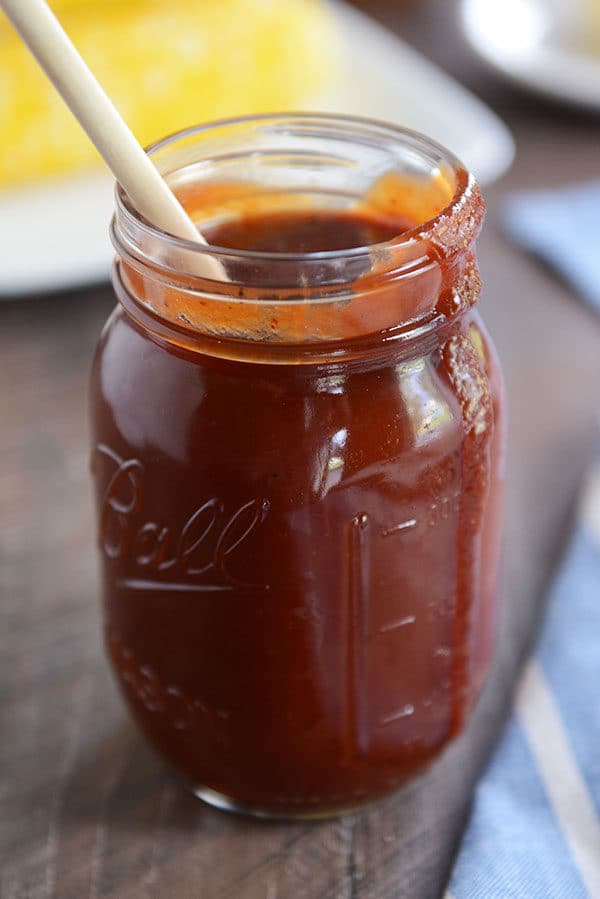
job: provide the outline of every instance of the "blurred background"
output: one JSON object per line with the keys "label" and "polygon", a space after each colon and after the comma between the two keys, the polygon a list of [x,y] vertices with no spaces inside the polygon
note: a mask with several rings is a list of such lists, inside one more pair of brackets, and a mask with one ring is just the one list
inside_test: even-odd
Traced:
{"label": "blurred background", "polygon": [[[508,390],[510,422],[501,637],[496,667],[467,742],[449,767],[369,815],[353,859],[377,892],[352,892],[352,896],[438,896],[463,825],[472,785],[499,730],[515,671],[533,637],[547,586],[572,523],[579,485],[598,444],[600,362],[600,0],[362,0],[353,4],[333,0],[54,0],[50,4],[142,142],[207,119],[261,111],[310,108],[371,115],[427,132],[457,153],[482,181],[489,214],[478,248],[484,287],[481,310],[502,357]],[[94,346],[114,302],[108,283],[111,255],[106,229],[112,206],[112,184],[94,152],[0,13],[0,564],[2,671],[0,770],[10,772],[2,794],[0,895],[8,897],[267,896],[269,879],[276,870],[283,896],[338,897],[348,839],[342,824],[255,829],[203,808],[179,791],[128,723],[101,656],[86,424],[87,378]],[[432,847],[421,867],[415,868],[414,840],[425,831]],[[288,841],[297,841],[296,863],[289,864]]]}

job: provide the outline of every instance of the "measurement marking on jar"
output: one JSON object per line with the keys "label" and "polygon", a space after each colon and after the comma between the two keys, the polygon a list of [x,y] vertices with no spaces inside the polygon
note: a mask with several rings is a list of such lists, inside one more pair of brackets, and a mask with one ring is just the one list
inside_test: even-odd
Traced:
{"label": "measurement marking on jar", "polygon": [[379,727],[383,727],[393,723],[404,718],[410,717],[414,714],[415,708],[413,704],[407,704],[396,711],[386,716],[379,721]]}
{"label": "measurement marking on jar", "polygon": [[416,619],[416,615],[408,615],[396,620],[382,626],[377,630],[379,634],[387,633],[415,623]]}
{"label": "measurement marking on jar", "polygon": [[117,586],[122,589],[127,589],[137,591],[158,591],[195,593],[199,592],[230,591],[234,589],[232,585],[226,584],[197,584],[177,582],[166,582],[137,579],[124,578],[117,580]]}
{"label": "measurement marking on jar", "polygon": [[417,520],[413,518],[400,523],[391,527],[381,530],[381,536],[385,538],[392,536],[403,531],[414,529],[417,525]]}

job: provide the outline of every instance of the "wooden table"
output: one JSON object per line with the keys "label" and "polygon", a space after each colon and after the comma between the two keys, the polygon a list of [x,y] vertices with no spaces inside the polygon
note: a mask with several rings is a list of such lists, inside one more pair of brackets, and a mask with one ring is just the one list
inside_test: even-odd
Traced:
{"label": "wooden table", "polygon": [[93,346],[113,301],[107,288],[0,306],[0,558],[1,609],[0,894],[4,899],[158,898],[163,899],[426,899],[441,893],[468,808],[470,789],[497,735],[516,666],[531,638],[544,587],[560,552],[579,479],[591,450],[597,418],[600,377],[600,322],[556,277],[508,243],[498,227],[499,204],[509,190],[598,176],[600,123],[517,95],[484,74],[457,39],[451,0],[421,0],[415,6],[370,3],[373,13],[407,36],[496,106],[514,129],[519,155],[509,176],[487,192],[490,212],[479,252],[486,286],[483,309],[504,361],[511,411],[511,432],[501,640],[493,675],[469,732],[426,777],[395,797],[356,815],[326,823],[258,824],[211,810],[189,795],[170,777],[130,724],[102,657],[86,428],[86,379]]}

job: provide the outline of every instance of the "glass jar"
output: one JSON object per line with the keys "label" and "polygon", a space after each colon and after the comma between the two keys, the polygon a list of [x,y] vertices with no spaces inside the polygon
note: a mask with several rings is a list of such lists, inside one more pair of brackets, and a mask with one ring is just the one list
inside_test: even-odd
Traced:
{"label": "glass jar", "polygon": [[417,224],[396,239],[368,247],[316,253],[274,253],[203,246],[169,236],[143,220],[119,189],[113,231],[117,304],[100,339],[92,374],[93,472],[96,486],[107,646],[113,670],[134,717],[149,740],[203,799],[221,807],[274,816],[320,816],[350,809],[399,787],[432,761],[465,726],[492,654],[503,469],[503,388],[495,352],[475,309],[481,291],[474,246],[485,211],[476,183],[452,155],[420,135],[360,119],[300,114],[258,117],[189,130],[155,145],[151,156],[201,227],[257,209],[352,209],[359,204],[408,216]]}

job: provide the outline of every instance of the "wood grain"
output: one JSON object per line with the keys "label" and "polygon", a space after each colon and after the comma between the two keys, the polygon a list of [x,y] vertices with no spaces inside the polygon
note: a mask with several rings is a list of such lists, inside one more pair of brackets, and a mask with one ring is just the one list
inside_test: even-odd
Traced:
{"label": "wood grain", "polygon": [[494,103],[512,124],[520,153],[508,178],[488,192],[489,218],[479,250],[485,286],[484,313],[504,360],[510,404],[511,422],[501,637],[494,671],[468,733],[425,777],[391,799],[353,816],[330,822],[290,824],[255,823],[211,810],[185,792],[150,751],[128,721],[101,652],[86,424],[87,375],[93,346],[113,302],[108,289],[1,304],[0,311],[0,586],[1,590],[0,765],[0,894],[3,899],[239,899],[426,899],[440,895],[468,808],[471,789],[499,730],[517,665],[531,638],[546,583],[560,553],[578,483],[595,437],[600,377],[600,322],[557,278],[508,242],[497,225],[502,201],[509,190],[597,176],[600,124],[512,93],[483,73],[459,44],[451,24],[452,2],[425,0],[412,6],[370,3],[371,12],[411,37]]}

